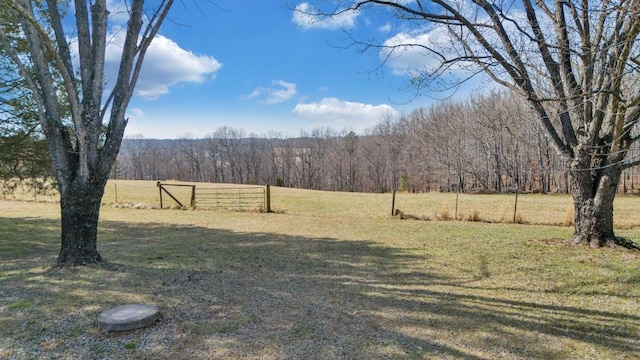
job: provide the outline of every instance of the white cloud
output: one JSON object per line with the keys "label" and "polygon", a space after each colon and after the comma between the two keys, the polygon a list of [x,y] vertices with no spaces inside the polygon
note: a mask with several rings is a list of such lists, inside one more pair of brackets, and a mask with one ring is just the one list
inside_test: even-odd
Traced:
{"label": "white cloud", "polygon": [[327,126],[337,130],[348,129],[360,131],[373,126],[380,121],[383,116],[389,113],[395,115],[396,111],[392,106],[385,104],[376,105],[345,101],[332,97],[322,98],[321,102],[301,103],[296,105],[292,112],[298,117],[311,123],[312,127]]}
{"label": "white cloud", "polygon": [[129,108],[127,112],[127,116],[128,116],[130,120],[135,119],[143,118],[145,115],[144,111],[142,109],[138,108]]}
{"label": "white cloud", "polygon": [[382,26],[378,28],[378,31],[385,33],[387,33],[392,30],[392,25],[388,22]]}
{"label": "white cloud", "polygon": [[384,42],[379,54],[380,58],[385,61],[387,66],[391,68],[396,75],[403,75],[415,70],[430,68],[439,65],[441,59],[437,58],[435,54],[428,50],[429,47],[441,51],[446,51],[446,45],[450,39],[448,34],[443,30],[437,28],[429,32],[425,31],[401,32],[388,39]]}
{"label": "white cloud", "polygon": [[[407,31],[399,32],[382,43],[379,53],[380,59],[397,75],[405,75],[415,72],[434,70],[448,60],[460,58],[468,51],[451,33],[449,28],[445,25],[437,23]],[[540,61],[535,57],[537,45],[534,41],[522,35],[524,31],[531,33],[525,13],[517,10],[510,10],[508,16],[514,21],[504,22],[504,26],[520,52],[533,55],[525,57],[524,61]],[[478,13],[478,8],[469,1],[455,1],[462,14],[474,19],[474,23],[484,25],[479,27],[485,39],[507,59],[509,56],[498,34],[493,30],[492,21],[486,14]],[[460,27],[453,27],[454,31],[467,42],[467,45],[477,57],[492,57],[467,29]],[[447,63],[446,72],[450,73],[461,72],[467,72],[471,69],[480,70],[476,65],[469,61],[461,60]],[[546,18],[541,18],[543,28],[551,26],[554,24],[545,24]],[[388,24],[378,30],[387,29]]]}
{"label": "white cloud", "polygon": [[109,21],[115,23],[122,24],[120,25],[125,25],[129,19],[129,5],[125,2],[121,0],[107,0],[107,8],[109,12]]}
{"label": "white cloud", "polygon": [[128,108],[125,118],[126,117],[128,121],[125,130],[125,136],[130,136],[141,133],[138,128],[138,124],[145,118],[145,114],[143,110],[139,108]]}
{"label": "white cloud", "polygon": [[354,27],[358,12],[350,10],[346,11],[334,16],[322,15],[318,9],[306,2],[296,5],[292,20],[295,24],[304,28],[332,29],[349,28]]}
{"label": "white cloud", "polygon": [[281,80],[272,81],[272,87],[258,87],[250,94],[245,97],[251,99],[259,99],[260,102],[267,104],[275,104],[284,102],[292,98],[298,94],[296,83],[291,83]]}
{"label": "white cloud", "polygon": [[[199,83],[214,77],[216,73],[222,66],[214,57],[206,55],[197,55],[180,47],[175,41],[158,34],[152,42],[147,51],[142,69],[136,86],[135,95],[148,99],[155,99],[169,92],[170,87],[183,82]],[[122,49],[126,33],[123,29],[112,33],[106,49],[105,64],[105,79],[107,83],[112,85],[116,80]]]}

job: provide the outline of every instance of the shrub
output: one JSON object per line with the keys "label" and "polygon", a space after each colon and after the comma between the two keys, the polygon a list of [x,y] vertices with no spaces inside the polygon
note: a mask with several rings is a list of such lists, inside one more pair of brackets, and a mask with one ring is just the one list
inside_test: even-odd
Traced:
{"label": "shrub", "polygon": [[443,203],[439,211],[436,213],[435,218],[440,221],[445,221],[452,220],[452,218],[448,205],[445,203]]}
{"label": "shrub", "polygon": [[526,222],[525,216],[519,212],[516,212],[515,220],[514,222],[518,224],[525,224]]}
{"label": "shrub", "polygon": [[466,216],[466,220],[472,222],[477,222],[481,221],[480,214],[479,210],[475,209],[474,209]]}

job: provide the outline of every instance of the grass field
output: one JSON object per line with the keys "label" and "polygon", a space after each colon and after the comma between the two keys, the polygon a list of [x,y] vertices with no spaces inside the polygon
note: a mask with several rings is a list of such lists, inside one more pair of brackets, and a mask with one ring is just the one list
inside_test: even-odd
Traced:
{"label": "grass field", "polygon": [[[535,225],[561,223],[571,199],[564,196],[520,195],[518,210],[530,225],[496,223],[513,215],[513,195],[459,196],[459,215],[476,210],[486,222],[401,220],[391,217],[391,194],[333,193],[274,188],[272,200],[275,213],[114,208],[116,188],[119,203],[143,203],[158,207],[155,183],[121,181],[107,185],[101,217],[99,249],[109,265],[51,270],[59,247],[59,209],[56,203],[0,201],[0,359],[226,359],[230,358],[289,359],[422,359],[637,359],[640,354],[640,253],[610,248],[595,250],[567,245],[570,227]],[[107,335],[98,331],[96,319],[100,311],[129,302],[157,303],[164,317],[149,328]],[[455,194],[398,194],[395,205],[406,213],[431,218],[446,210],[455,212]],[[620,197],[616,214],[620,234],[638,242],[640,233],[634,211],[639,198]]]}
{"label": "grass field", "polygon": [[[489,222],[513,222],[514,212],[519,222],[544,225],[564,225],[573,214],[571,197],[567,195],[519,194],[517,202],[515,194],[477,195],[433,192],[420,194],[400,193],[396,195],[395,208],[401,209],[404,213],[427,219],[436,219],[440,213],[448,213],[451,218],[466,219],[475,213],[480,221]],[[290,214],[316,216],[320,215],[345,216],[351,218],[385,218],[391,216],[392,194],[375,194],[328,192],[272,187],[272,207],[275,211]],[[103,201],[107,206],[115,203],[146,204],[152,207],[159,207],[159,194],[154,181],[137,181],[113,180],[107,185]],[[615,222],[617,227],[625,229],[640,228],[640,217],[637,213],[640,203],[640,196],[619,196],[615,200]],[[188,204],[190,195],[190,188],[175,187],[170,189],[182,203]],[[202,187],[242,187],[237,185],[221,184],[206,184],[190,183]],[[175,204],[165,195],[165,206]]]}

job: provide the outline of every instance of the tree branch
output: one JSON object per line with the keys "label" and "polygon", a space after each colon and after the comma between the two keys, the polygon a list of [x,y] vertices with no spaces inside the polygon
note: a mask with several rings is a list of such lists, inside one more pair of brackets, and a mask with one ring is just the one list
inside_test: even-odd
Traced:
{"label": "tree branch", "polygon": [[[125,111],[132,95],[148,48],[159,30],[170,9],[173,4],[174,0],[162,0],[149,20],[138,45],[138,39],[142,26],[143,0],[133,0],[127,31],[121,59],[121,63],[116,84],[104,109],[106,109],[109,101],[113,101],[110,119],[108,124],[104,149],[99,160],[100,164],[112,164],[119,150],[127,122],[125,118]],[[110,170],[104,166],[99,166],[106,176]]]}

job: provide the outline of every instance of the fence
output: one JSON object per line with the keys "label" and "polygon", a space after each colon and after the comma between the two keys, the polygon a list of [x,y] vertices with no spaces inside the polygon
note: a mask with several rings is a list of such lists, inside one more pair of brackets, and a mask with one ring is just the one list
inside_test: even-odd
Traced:
{"label": "fence", "polygon": [[[519,192],[515,190],[515,197],[513,211],[513,223],[517,222],[518,218],[518,196]],[[391,216],[397,216],[396,209],[396,194],[397,190],[393,190],[392,195]],[[455,198],[455,208],[454,219],[458,219],[458,215],[459,197],[460,193],[458,191]]]}
{"label": "fence", "polygon": [[267,194],[266,187],[243,187],[241,188],[196,188],[196,202],[194,208],[203,209],[215,209],[252,210],[262,210],[271,211],[267,205]]}
{"label": "fence", "polygon": [[[227,187],[197,187],[196,185],[180,184],[163,184],[157,181],[157,186],[159,189],[160,208],[164,208],[163,199],[163,193],[167,195],[181,208],[202,209],[226,209],[242,211],[257,210],[271,212],[270,189],[269,185],[263,186],[233,188]],[[178,198],[168,190],[168,187],[173,187],[190,188],[189,205],[185,206]]]}
{"label": "fence", "polygon": [[[564,225],[573,222],[573,203],[570,195],[512,193],[480,194],[458,193],[427,193],[419,194],[400,192],[394,192],[390,200],[392,216],[396,216],[410,218],[415,217],[423,219],[448,220],[460,220],[505,223],[526,223],[554,225]],[[630,216],[622,207],[617,212],[618,218]],[[632,197],[618,197],[617,202],[634,202]]]}

